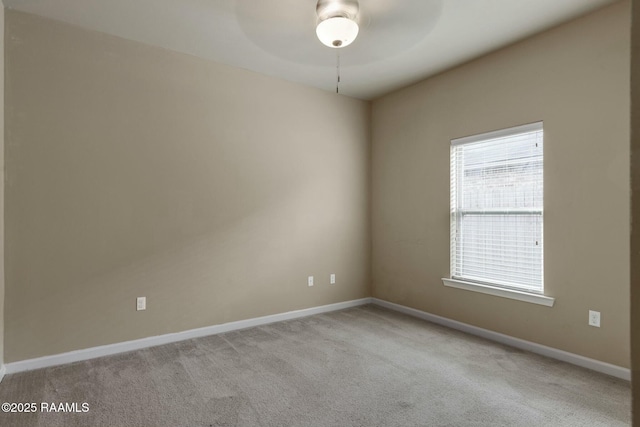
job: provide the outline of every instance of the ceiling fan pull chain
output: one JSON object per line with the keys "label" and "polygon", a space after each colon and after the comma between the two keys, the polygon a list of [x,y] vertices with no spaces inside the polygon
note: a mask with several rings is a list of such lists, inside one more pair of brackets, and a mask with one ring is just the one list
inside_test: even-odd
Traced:
{"label": "ceiling fan pull chain", "polygon": [[337,60],[336,71],[337,72],[336,77],[336,91],[337,95],[339,93],[340,73],[340,55],[338,51],[336,53]]}

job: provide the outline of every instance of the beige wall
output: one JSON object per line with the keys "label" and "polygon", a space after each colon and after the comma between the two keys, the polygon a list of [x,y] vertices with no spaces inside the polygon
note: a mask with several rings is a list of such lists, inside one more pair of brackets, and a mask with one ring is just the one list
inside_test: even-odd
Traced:
{"label": "beige wall", "polygon": [[[420,309],[435,314],[621,366],[629,367],[629,65],[629,2],[622,2],[377,100],[372,107],[373,140],[372,195],[373,249],[373,296]],[[450,139],[541,120],[545,123],[545,292],[557,299],[552,308],[442,286],[441,278],[449,276],[449,157]],[[602,327],[598,329],[587,325],[588,309],[602,312]]]}
{"label": "beige wall", "polygon": [[4,297],[5,293],[4,272],[4,27],[4,6],[0,1],[0,367],[4,362]]}
{"label": "beige wall", "polygon": [[640,427],[640,0],[633,0],[632,5],[631,87],[631,166],[632,192],[631,196],[632,206],[631,265],[631,355],[633,396],[632,403],[633,426]]}
{"label": "beige wall", "polygon": [[[6,269],[6,358],[7,362],[364,297],[370,294],[370,223],[369,219],[370,107],[368,103],[74,27],[14,11],[7,11]],[[135,297],[147,296],[147,311],[135,312]],[[337,273],[337,285],[329,286],[329,273]],[[307,275],[316,277],[316,286],[307,287]]]}

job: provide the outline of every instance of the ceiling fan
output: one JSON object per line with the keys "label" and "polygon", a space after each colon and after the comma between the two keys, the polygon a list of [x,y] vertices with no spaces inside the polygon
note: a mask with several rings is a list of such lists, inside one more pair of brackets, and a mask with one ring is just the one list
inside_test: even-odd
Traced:
{"label": "ceiling fan", "polygon": [[[348,51],[348,56],[343,57],[345,66],[359,66],[387,60],[410,49],[423,40],[435,26],[441,13],[444,0],[241,0],[236,0],[234,4],[234,17],[245,36],[258,47],[272,55],[303,66],[326,67],[328,59],[338,51]],[[327,49],[325,45],[319,41],[318,33],[339,21],[353,28],[357,25],[359,31],[350,38],[352,43],[347,44],[343,41],[339,49]],[[330,45],[337,39],[330,39]]]}
{"label": "ceiling fan", "polygon": [[[316,7],[316,11],[319,21],[316,28],[316,34],[320,41],[326,46],[336,49],[342,48],[351,44],[357,36],[359,31],[359,27],[356,21],[359,9],[359,5],[357,0],[318,0]],[[339,93],[340,75],[340,57],[338,53],[336,56],[336,93]]]}
{"label": "ceiling fan", "polygon": [[234,0],[234,16],[245,37],[264,52],[310,73],[322,73],[323,88],[330,89],[330,74],[326,73],[328,68],[339,68],[345,77],[371,65],[389,63],[424,40],[437,23],[442,11],[444,0]]}
{"label": "ceiling fan", "polygon": [[357,36],[359,31],[357,20],[359,5],[357,0],[318,0],[316,7],[316,11],[319,21],[316,29],[316,33],[320,41],[325,45],[332,48],[342,48],[347,46],[353,42]]}

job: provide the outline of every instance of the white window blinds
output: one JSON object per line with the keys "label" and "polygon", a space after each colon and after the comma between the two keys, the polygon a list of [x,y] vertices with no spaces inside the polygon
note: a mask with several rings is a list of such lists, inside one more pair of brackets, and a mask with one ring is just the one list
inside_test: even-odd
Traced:
{"label": "white window blinds", "polygon": [[494,132],[453,140],[451,151],[451,278],[542,293],[543,289],[543,129],[541,122]]}

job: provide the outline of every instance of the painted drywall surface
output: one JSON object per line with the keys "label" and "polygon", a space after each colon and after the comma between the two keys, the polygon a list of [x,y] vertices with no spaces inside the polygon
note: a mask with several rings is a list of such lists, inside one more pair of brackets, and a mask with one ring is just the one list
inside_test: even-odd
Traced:
{"label": "painted drywall surface", "polygon": [[[629,367],[629,74],[629,2],[621,2],[375,101],[372,108],[372,159],[373,295],[379,298],[624,367]],[[545,292],[557,299],[553,308],[443,286],[440,278],[449,276],[449,156],[451,139],[542,120],[545,125],[545,219],[544,252]],[[588,309],[602,311],[602,328],[587,325]]]}
{"label": "painted drywall surface", "polygon": [[4,362],[4,297],[5,293],[4,278],[4,27],[4,6],[0,1],[0,367]]}
{"label": "painted drywall surface", "polygon": [[[6,355],[7,362],[364,297],[370,294],[370,222],[369,218],[370,104],[274,79],[17,12],[7,11],[7,72]],[[147,311],[135,312],[137,296],[147,297]],[[337,274],[337,284],[329,286],[329,273]],[[308,275],[315,275],[315,287],[307,287]]]}
{"label": "painted drywall surface", "polygon": [[632,5],[631,70],[631,183],[632,190],[631,197],[632,204],[631,209],[631,252],[630,256],[631,278],[631,357],[633,406],[632,411],[634,427],[640,426],[640,0],[633,0]]}

